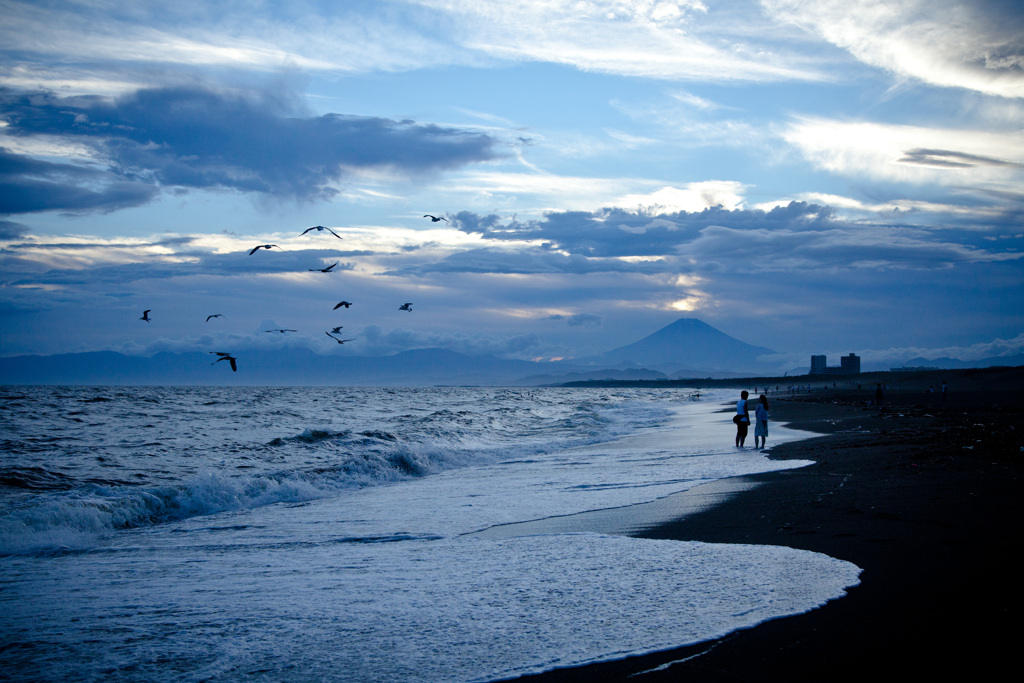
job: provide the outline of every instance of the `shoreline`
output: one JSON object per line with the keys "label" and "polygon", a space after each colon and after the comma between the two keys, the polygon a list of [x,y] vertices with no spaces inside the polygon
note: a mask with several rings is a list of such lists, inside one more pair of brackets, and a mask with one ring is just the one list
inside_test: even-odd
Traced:
{"label": "shoreline", "polygon": [[881,410],[868,407],[874,388],[840,387],[791,396],[781,392],[772,398],[772,422],[823,435],[771,447],[770,458],[812,460],[810,466],[743,477],[759,484],[703,511],[634,533],[639,537],[720,543],[781,545],[809,550],[852,562],[862,569],[861,582],[844,596],[810,612],[771,621],[697,645],[515,679],[540,683],[633,679],[643,681],[800,681],[880,675],[940,676],[944,679],[962,673],[983,678],[1003,675],[1015,654],[1018,615],[1024,606],[1014,561],[1024,546],[1018,523],[1024,518],[1021,491],[1024,433],[1017,388],[1024,386],[1024,367],[972,373],[937,373],[951,379],[948,397],[926,391],[937,379],[929,375],[887,391]]}

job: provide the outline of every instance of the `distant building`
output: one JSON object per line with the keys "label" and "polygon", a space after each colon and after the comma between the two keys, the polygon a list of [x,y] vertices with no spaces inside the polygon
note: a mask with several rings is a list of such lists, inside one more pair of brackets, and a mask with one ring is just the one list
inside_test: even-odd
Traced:
{"label": "distant building", "polygon": [[827,357],[824,355],[811,355],[811,361],[810,374],[815,375],[825,374],[826,375],[840,375],[858,374],[861,372],[860,357],[851,352],[849,355],[841,357],[841,365],[838,367],[831,367],[827,366]]}

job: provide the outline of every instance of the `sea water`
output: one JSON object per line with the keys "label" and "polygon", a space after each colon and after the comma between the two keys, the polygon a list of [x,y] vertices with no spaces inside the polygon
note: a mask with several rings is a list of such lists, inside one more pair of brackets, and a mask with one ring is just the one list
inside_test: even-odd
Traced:
{"label": "sea water", "polygon": [[[819,606],[858,582],[858,567],[823,555],[783,547],[712,544],[631,538],[621,524],[577,522],[603,511],[620,522],[650,503],[709,482],[808,463],[770,460],[754,449],[735,449],[730,415],[719,410],[735,393],[640,389],[490,388],[0,387],[0,668],[13,680],[484,681],[687,645]],[[807,435],[772,425],[773,443]]]}

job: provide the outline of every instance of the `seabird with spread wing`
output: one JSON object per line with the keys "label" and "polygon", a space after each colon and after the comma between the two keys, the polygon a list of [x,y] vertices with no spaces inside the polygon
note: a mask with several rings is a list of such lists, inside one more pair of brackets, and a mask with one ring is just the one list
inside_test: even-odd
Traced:
{"label": "seabird with spread wing", "polygon": [[324,226],[314,226],[307,229],[300,234],[304,235],[314,230],[319,231],[317,232],[326,230],[339,239],[343,239],[332,230]]}
{"label": "seabird with spread wing", "polygon": [[340,339],[336,337],[335,337],[329,332],[325,332],[325,334],[333,339],[340,344],[343,344],[347,342],[353,341],[355,339]]}
{"label": "seabird with spread wing", "polygon": [[210,365],[214,365],[218,362],[225,360],[229,361],[232,371],[237,371],[237,366],[236,364],[237,358],[233,357],[230,353],[222,352],[209,352],[219,356],[219,358]]}

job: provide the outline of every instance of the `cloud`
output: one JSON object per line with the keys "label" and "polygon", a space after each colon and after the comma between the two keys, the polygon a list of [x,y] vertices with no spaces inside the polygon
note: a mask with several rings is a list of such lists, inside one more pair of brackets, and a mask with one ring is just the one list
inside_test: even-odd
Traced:
{"label": "cloud", "polygon": [[768,14],[776,21],[795,24],[846,50],[865,63],[939,86],[956,87],[1009,98],[1024,97],[1024,14],[1017,3],[997,0],[906,0],[897,3],[881,0],[854,2],[847,0],[761,0]]}
{"label": "cloud", "polygon": [[[860,349],[857,353],[862,359],[862,363],[868,367],[900,367],[909,362],[923,359],[927,361],[948,358],[969,362],[986,360],[1003,357],[1010,358],[1024,354],[1024,333],[1008,339],[997,338],[991,341],[981,342],[969,345],[956,345],[936,348],[917,346]],[[843,349],[835,349],[824,351],[820,350],[773,354],[762,358],[766,362],[785,368],[808,367],[810,354],[824,353],[831,359],[845,355],[851,351]]]}
{"label": "cloud", "polygon": [[575,314],[569,315],[559,314],[555,314],[542,319],[547,320],[564,320],[569,327],[600,326],[602,320],[601,316],[590,314]]}
{"label": "cloud", "polygon": [[19,238],[28,232],[27,227],[15,222],[4,220],[0,220],[0,240],[11,240]]}
{"label": "cloud", "polygon": [[783,137],[817,167],[837,174],[927,185],[936,184],[989,191],[1018,191],[1024,166],[1024,138],[1018,126],[1001,130],[991,127],[987,130],[924,127],[806,117],[794,121],[783,132]]}
{"label": "cloud", "polygon": [[832,210],[827,207],[792,201],[787,207],[775,207],[769,211],[738,209],[730,210],[718,206],[692,212],[656,213],[609,208],[594,212],[572,211],[549,213],[541,220],[500,222],[495,216],[481,218],[470,212],[461,212],[454,216],[454,225],[461,230],[495,240],[529,241],[576,256],[597,257],[655,257],[675,254],[679,247],[694,240],[705,227],[725,225],[738,229],[811,229],[830,225],[834,218]]}
{"label": "cloud", "polygon": [[404,120],[334,114],[318,116],[302,115],[284,98],[265,92],[237,93],[194,87],[144,89],[113,99],[97,97],[61,97],[49,92],[26,93],[0,88],[0,117],[6,124],[3,133],[12,138],[58,139],[88,148],[94,157],[90,165],[54,164],[6,152],[0,161],[8,214],[51,209],[77,210],[100,209],[110,210],[146,203],[161,188],[175,187],[253,192],[276,197],[308,200],[332,198],[337,192],[335,185],[366,171],[416,176],[495,158],[495,140],[483,133]]}
{"label": "cloud", "polygon": [[533,333],[503,337],[493,335],[437,332],[425,332],[403,328],[398,328],[386,331],[380,325],[368,325],[359,332],[357,342],[352,343],[360,354],[373,356],[389,355],[410,349],[425,348],[442,348],[472,356],[481,355],[510,356],[520,355],[539,347],[541,342],[538,336]]}
{"label": "cloud", "polygon": [[143,205],[153,199],[158,192],[158,188],[121,179],[114,174],[97,169],[69,164],[47,162],[16,154],[0,147],[0,214],[10,215],[52,210],[72,211],[113,210]]}
{"label": "cloud", "polygon": [[[452,41],[464,48],[504,60],[545,62],[569,65],[582,70],[652,78],[727,81],[821,80],[822,76],[806,60],[793,55],[780,45],[774,45],[766,25],[759,31],[749,29],[750,23],[761,23],[760,15],[745,5],[734,13],[717,8],[712,12],[701,2],[635,2],[628,0],[589,0],[569,2],[529,0],[512,4],[471,0],[419,0],[415,3],[436,10],[448,26]],[[757,35],[757,45],[750,40]]]}
{"label": "cloud", "polygon": [[509,247],[488,246],[455,252],[435,262],[410,265],[392,274],[444,272],[489,273],[556,273],[577,274],[611,272],[640,274],[673,273],[823,271],[902,269],[941,269],[964,263],[1011,262],[1024,258],[1019,239],[993,240],[985,239],[1004,223],[1016,231],[1017,213],[1004,216],[991,215],[985,227],[943,225],[941,229],[904,223],[898,211],[871,222],[845,220],[830,206],[795,201],[768,210],[711,208],[693,212],[655,213],[609,209],[593,212],[553,212],[538,220],[516,221],[464,212],[455,215],[453,222],[456,228]]}
{"label": "cloud", "polygon": [[526,274],[561,273],[584,274],[603,272],[628,272],[635,273],[660,272],[666,269],[664,263],[645,261],[637,263],[616,259],[590,258],[584,255],[559,253],[541,248],[525,247],[517,250],[482,248],[453,253],[436,262],[414,264],[390,271],[384,274],[395,276],[421,275],[450,272],[492,274]]}
{"label": "cloud", "polygon": [[973,154],[969,154],[950,150],[917,148],[905,151],[905,156],[898,160],[901,163],[906,163],[949,168],[969,168],[981,165],[998,166],[1006,166],[1018,168],[1024,168],[1024,164]]}
{"label": "cloud", "polygon": [[727,209],[741,208],[743,201],[742,191],[746,188],[743,184],[733,181],[723,181],[709,180],[687,184],[686,188],[665,187],[650,194],[631,194],[623,196],[614,202],[615,206],[630,207],[637,207],[646,213],[660,212],[699,211],[708,207],[722,206]]}

